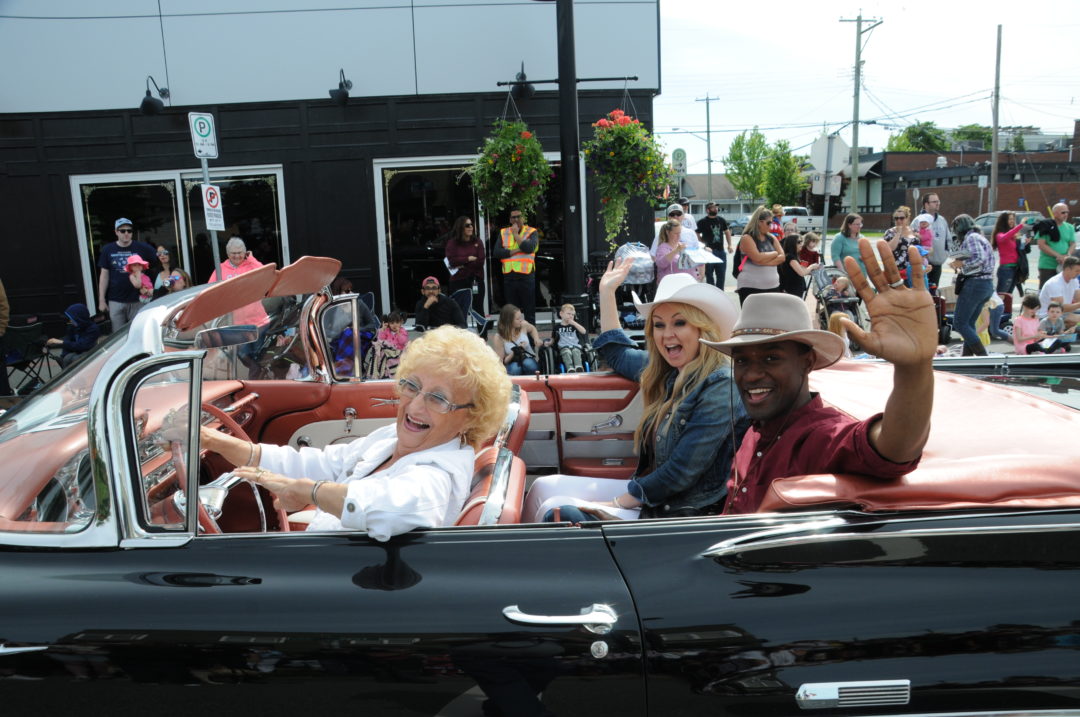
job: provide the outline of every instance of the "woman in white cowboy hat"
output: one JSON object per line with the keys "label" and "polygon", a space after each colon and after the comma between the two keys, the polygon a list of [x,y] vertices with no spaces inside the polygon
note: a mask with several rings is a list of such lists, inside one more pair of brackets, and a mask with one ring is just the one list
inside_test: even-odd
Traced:
{"label": "woman in white cowboy hat", "polygon": [[878,242],[883,267],[879,267],[868,239],[859,239],[859,253],[869,270],[872,287],[852,256],[845,259],[846,268],[870,315],[872,329],[866,333],[848,318],[841,319],[847,331],[869,352],[893,363],[893,388],[883,412],[861,422],[824,404],[819,395],[809,392],[808,373],[833,364],[844,354],[845,342],[836,334],[811,328],[811,319],[803,301],[784,293],[749,296],[729,340],[701,342],[732,358],[735,382],[752,423],[736,453],[725,513],[755,512],[772,481],[780,477],[829,473],[855,473],[891,480],[910,472],[918,463],[928,436],[933,398],[932,360],[936,350],[936,314],[923,277],[923,267],[916,247],[908,247],[914,289],[906,287],[886,242]]}
{"label": "woman in white cowboy hat", "polygon": [[600,280],[601,333],[593,346],[616,372],[632,380],[640,380],[644,403],[643,416],[634,436],[639,465],[629,481],[575,476],[546,476],[535,481],[526,502],[526,516],[535,521],[544,520],[554,508],[560,508],[561,519],[576,522],[593,518],[671,517],[719,512],[722,507],[733,453],[749,422],[734,387],[727,359],[700,346],[699,339],[726,340],[736,319],[736,309],[723,291],[684,273],[667,276],[658,285],[654,302],[642,304],[634,294],[636,310],[645,317],[646,350],[642,351],[620,328],[614,292],[626,279],[632,262],[624,259],[608,269]]}

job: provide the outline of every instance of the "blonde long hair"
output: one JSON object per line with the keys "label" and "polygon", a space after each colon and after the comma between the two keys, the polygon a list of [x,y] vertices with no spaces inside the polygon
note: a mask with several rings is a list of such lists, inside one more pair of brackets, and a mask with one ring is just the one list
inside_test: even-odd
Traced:
{"label": "blonde long hair", "polygon": [[[654,311],[650,311],[645,326],[645,337],[648,360],[640,379],[644,405],[642,420],[635,432],[635,447],[639,455],[648,441],[653,439],[662,417],[667,416],[670,421],[676,407],[704,380],[713,372],[729,362],[728,356],[700,345],[698,355],[682,369],[675,381],[670,397],[666,397],[666,386],[669,375],[677,370],[663,358],[653,336],[653,319]],[[675,306],[688,323],[699,330],[702,338],[713,341],[723,341],[729,337],[723,335],[704,311],[692,305],[678,302],[665,302],[665,306]]]}

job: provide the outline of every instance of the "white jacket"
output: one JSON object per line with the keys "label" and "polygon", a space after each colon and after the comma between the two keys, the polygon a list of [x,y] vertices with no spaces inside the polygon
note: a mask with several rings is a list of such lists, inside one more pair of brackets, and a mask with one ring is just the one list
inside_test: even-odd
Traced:
{"label": "white jacket", "polygon": [[302,447],[299,451],[291,447],[262,444],[260,467],[288,477],[330,481],[349,484],[341,519],[319,509],[306,530],[313,531],[351,530],[366,531],[374,540],[383,541],[418,527],[435,527],[453,524],[468,497],[476,454],[470,445],[461,445],[457,437],[444,444],[404,456],[386,470],[370,473],[391,455],[397,443],[396,424],[377,429],[367,436],[345,444],[330,445],[323,449]]}

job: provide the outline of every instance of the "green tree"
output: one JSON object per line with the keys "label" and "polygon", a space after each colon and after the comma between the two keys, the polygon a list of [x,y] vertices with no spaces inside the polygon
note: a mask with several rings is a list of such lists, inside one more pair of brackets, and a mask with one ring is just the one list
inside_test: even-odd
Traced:
{"label": "green tree", "polygon": [[802,164],[799,158],[792,155],[789,141],[779,140],[769,151],[765,164],[764,195],[770,203],[789,205],[799,203],[808,183],[801,170]]}
{"label": "green tree", "polygon": [[992,143],[992,128],[977,124],[968,124],[957,128],[953,133],[953,138],[958,141],[981,141],[985,149],[989,150]]}
{"label": "green tree", "polygon": [[1009,143],[1009,150],[1015,152],[1024,152],[1025,148],[1023,134],[1019,132],[1013,135]]}
{"label": "green tree", "polygon": [[738,194],[757,198],[763,196],[765,183],[766,163],[770,153],[765,137],[755,126],[749,133],[745,131],[733,140],[724,161],[727,177]]}
{"label": "green tree", "polygon": [[897,135],[890,136],[886,146],[886,150],[900,152],[908,151],[945,152],[949,147],[944,131],[939,128],[931,121],[918,122],[904,129]]}

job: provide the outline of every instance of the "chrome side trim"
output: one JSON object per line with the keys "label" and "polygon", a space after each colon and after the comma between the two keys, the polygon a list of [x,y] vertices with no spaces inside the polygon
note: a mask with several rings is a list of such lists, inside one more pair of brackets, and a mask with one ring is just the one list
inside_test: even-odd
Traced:
{"label": "chrome side trim", "polygon": [[775,536],[787,536],[791,534],[811,533],[817,531],[848,524],[845,519],[838,517],[831,517],[820,520],[787,524],[734,537],[715,544],[703,552],[703,557],[715,558],[743,551],[755,547],[761,543],[757,541],[765,541],[771,543],[778,542],[769,539]]}
{"label": "chrome side trim", "polygon": [[[872,539],[879,540],[900,538],[905,539],[950,536],[988,535],[997,534],[1015,534],[1080,531],[1080,519],[1075,523],[1061,524],[971,527],[929,528],[876,533],[835,533],[768,539],[769,535],[804,531],[799,529],[787,530],[782,529],[763,531],[720,542],[709,548],[701,555],[708,558],[719,558],[750,551],[782,547],[790,545]],[[847,521],[837,519],[841,524]],[[825,525],[831,521],[821,521]]]}
{"label": "chrome side trim", "polygon": [[796,702],[801,709],[827,709],[845,707],[860,707],[894,705],[907,705],[910,701],[910,679],[895,680],[819,683],[807,683],[800,686],[796,694]]}
{"label": "chrome side trim", "polygon": [[511,469],[514,456],[507,448],[500,445],[491,478],[491,486],[477,525],[496,525],[501,516],[507,493]]}
{"label": "chrome side trim", "polygon": [[506,416],[494,440],[494,445],[498,447],[504,446],[511,431],[520,413],[521,407],[521,388],[517,385],[512,383],[510,398]]}
{"label": "chrome side trim", "polygon": [[9,647],[4,644],[0,644],[0,656],[42,651],[47,650],[49,646],[47,645],[26,646],[20,647]]}

